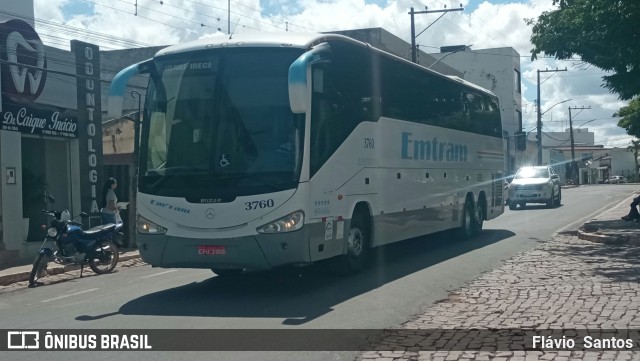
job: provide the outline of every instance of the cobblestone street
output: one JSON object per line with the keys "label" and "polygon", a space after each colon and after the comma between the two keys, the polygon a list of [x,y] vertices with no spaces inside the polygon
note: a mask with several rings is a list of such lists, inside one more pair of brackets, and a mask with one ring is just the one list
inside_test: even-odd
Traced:
{"label": "cobblestone street", "polygon": [[[510,259],[501,267],[484,275],[466,287],[451,293],[448,299],[443,300],[400,327],[404,329],[539,329],[613,330],[638,329],[640,325],[639,309],[640,305],[640,250],[633,244],[602,244],[579,239],[575,234],[571,233],[561,235],[531,251]],[[578,360],[640,360],[640,353],[628,351],[504,351],[509,345],[502,345],[494,339],[480,340],[485,341],[487,351],[465,352],[463,347],[459,347],[459,351],[419,351],[438,349],[433,345],[443,345],[448,339],[429,340],[408,334],[406,338],[387,338],[378,349],[383,351],[364,352],[358,359],[383,361],[410,360]]]}

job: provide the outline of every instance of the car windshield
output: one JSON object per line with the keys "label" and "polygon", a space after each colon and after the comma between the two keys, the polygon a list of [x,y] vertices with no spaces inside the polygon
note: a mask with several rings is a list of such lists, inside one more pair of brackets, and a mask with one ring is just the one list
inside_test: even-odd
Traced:
{"label": "car windshield", "polygon": [[544,168],[521,168],[517,173],[515,177],[516,179],[537,178],[549,178],[549,173],[548,169]]}

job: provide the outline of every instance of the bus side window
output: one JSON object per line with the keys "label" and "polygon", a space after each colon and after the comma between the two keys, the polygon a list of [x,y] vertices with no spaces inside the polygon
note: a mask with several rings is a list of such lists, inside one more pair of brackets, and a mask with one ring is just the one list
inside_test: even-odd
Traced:
{"label": "bus side window", "polygon": [[319,169],[348,137],[361,122],[377,120],[375,112],[379,109],[374,100],[369,71],[371,60],[369,50],[365,48],[357,49],[338,44],[332,44],[332,56],[330,61],[315,64],[312,69],[312,83],[311,130],[312,137],[311,148],[311,171],[312,175]]}

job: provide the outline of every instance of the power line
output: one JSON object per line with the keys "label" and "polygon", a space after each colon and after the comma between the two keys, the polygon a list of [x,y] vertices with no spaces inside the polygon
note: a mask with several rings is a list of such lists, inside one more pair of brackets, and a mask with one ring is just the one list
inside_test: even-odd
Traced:
{"label": "power line", "polygon": [[89,0],[82,0],[89,3],[90,3],[107,8],[125,13],[134,16],[148,20],[154,22],[179,30],[183,30],[190,31],[190,30],[171,25],[157,20],[153,19],[140,15],[135,15],[126,10],[120,9],[107,5],[99,3]]}
{"label": "power line", "polygon": [[[163,6],[167,5],[166,6],[185,11],[193,13],[200,16],[210,18],[218,21],[218,22],[222,21],[222,15],[210,15],[195,11],[195,10],[188,9],[184,7],[180,7],[173,5],[170,4],[163,0],[155,0],[154,3],[156,2]],[[223,31],[222,30],[219,26],[218,29],[219,31]]]}
{"label": "power line", "polygon": [[[208,27],[206,24],[193,20],[183,18],[174,14],[170,14],[160,11],[144,6],[137,4],[130,3],[124,0],[116,0],[125,3],[129,5],[136,5],[137,8],[146,9],[150,11],[154,12],[174,18],[179,19],[183,21],[197,24],[202,27]],[[133,15],[136,16],[140,16],[137,13]],[[183,10],[185,9],[180,9]]]}
{"label": "power line", "polygon": [[[485,19],[484,19],[476,14],[472,13],[468,13],[469,21],[469,27],[473,27],[471,24],[472,19],[470,18],[474,17],[478,19],[482,22],[488,27],[492,29],[497,33],[503,37],[503,38],[508,40],[513,43],[515,41],[509,37],[505,35],[492,26],[490,22]],[[458,16],[464,20],[464,15],[461,13],[457,13]],[[443,5],[445,6],[447,5],[439,1],[438,2]],[[492,39],[497,41],[497,39],[493,38]],[[460,27],[459,24],[458,27]]]}
{"label": "power line", "polygon": [[[48,66],[54,64],[69,67],[75,69],[76,65],[77,66],[74,55],[68,56],[55,56],[47,53],[46,58],[48,64],[47,68],[41,70],[49,72],[55,71]],[[101,63],[101,71],[114,72],[120,71],[124,67],[116,66],[108,66]],[[28,54],[19,54],[22,58],[30,60],[37,60],[37,54]],[[4,49],[9,54],[18,54],[15,49]],[[146,76],[136,75],[135,77],[146,79]],[[68,73],[69,76],[75,76],[75,73]]]}
{"label": "power line", "polygon": [[305,29],[312,30],[318,32],[320,32],[320,30],[295,24],[288,21],[279,19],[276,17],[272,15],[265,13],[260,10],[251,7],[234,0],[230,0],[230,1],[239,5],[246,8],[259,13],[260,14],[273,19],[280,22],[280,23],[284,23],[288,25],[291,25]]}
{"label": "power line", "polygon": [[571,140],[569,139],[558,139],[550,135],[546,132],[542,132],[542,134],[543,134],[549,138],[550,138],[557,141],[566,141],[564,142]]}
{"label": "power line", "polygon": [[[580,71],[579,72],[571,74],[563,75],[559,75],[555,77],[560,78],[570,77],[583,76],[590,76],[603,75],[607,75],[607,73],[606,72],[596,73],[587,73],[581,74]],[[524,79],[533,80],[536,78],[534,77],[523,77]]]}
{"label": "power line", "polygon": [[[248,19],[256,21],[256,22],[271,26],[282,30],[286,30],[283,28],[263,21],[258,19],[253,18],[237,12],[229,10],[229,12]],[[192,0],[184,0],[192,3],[204,6],[209,8],[227,11],[227,9],[225,9],[211,5]],[[253,28],[248,26],[243,25],[241,26],[246,27]],[[261,29],[254,28],[252,29],[259,30]]]}
{"label": "power line", "polygon": [[118,37],[111,35],[97,32],[86,29],[58,23],[40,18],[36,17],[33,18],[7,11],[0,10],[0,14],[8,15],[14,18],[29,21],[33,20],[37,28],[53,29],[60,32],[75,35],[75,36],[82,35],[87,38],[98,39],[102,41],[109,41],[123,45],[130,46],[151,46],[151,44]]}

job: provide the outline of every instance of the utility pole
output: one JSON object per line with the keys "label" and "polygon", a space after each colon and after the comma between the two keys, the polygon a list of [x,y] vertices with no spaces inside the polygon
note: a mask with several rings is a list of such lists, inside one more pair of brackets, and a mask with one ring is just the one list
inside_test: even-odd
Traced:
{"label": "utility pole", "polygon": [[568,107],[569,113],[570,136],[571,150],[572,159],[571,168],[571,176],[577,186],[579,183],[578,169],[575,158],[575,152],[574,137],[572,123],[572,115],[571,110],[580,110],[591,109],[591,107],[581,107]]}
{"label": "utility pole", "polygon": [[542,120],[541,105],[540,84],[541,86],[540,79],[540,73],[553,72],[567,71],[567,68],[558,70],[557,67],[555,70],[551,69],[541,70],[537,70],[537,165],[542,165]]}
{"label": "utility pole", "polygon": [[[408,13],[411,17],[410,25],[411,23],[411,58],[412,62],[417,63],[417,55],[415,39],[432,25],[436,22],[435,21],[417,35],[415,35],[415,26],[414,15],[417,14],[442,13],[445,13],[455,11],[463,11],[464,9],[461,4],[459,8],[446,9],[445,5],[445,9],[437,10],[430,10],[425,6],[425,11],[414,11],[413,7],[410,8],[410,12]],[[444,14],[439,17],[436,21],[440,19]]]}
{"label": "utility pole", "polygon": [[228,32],[229,36],[231,34],[230,25],[230,0],[228,0]]}

